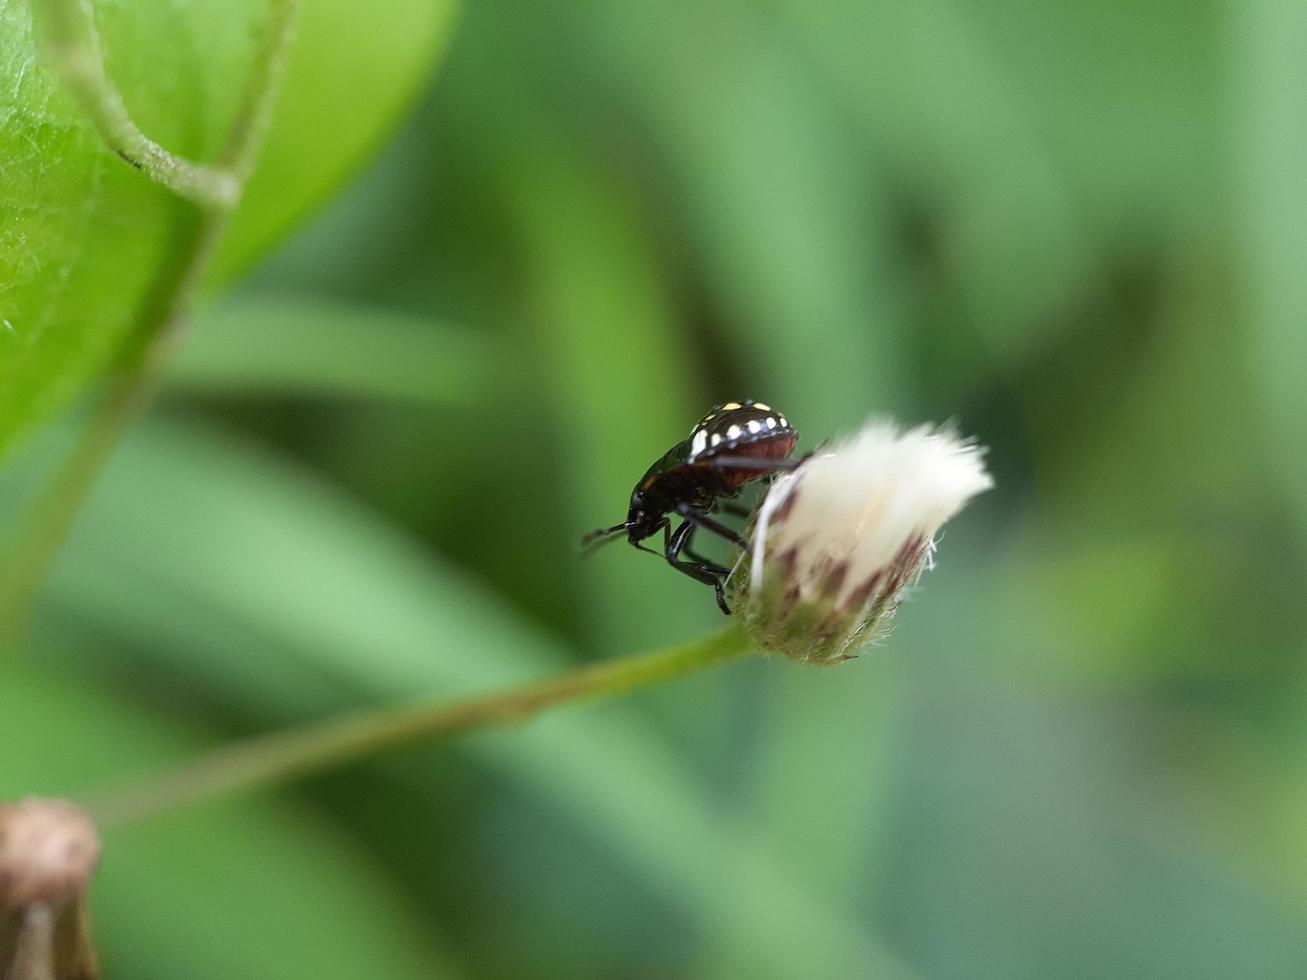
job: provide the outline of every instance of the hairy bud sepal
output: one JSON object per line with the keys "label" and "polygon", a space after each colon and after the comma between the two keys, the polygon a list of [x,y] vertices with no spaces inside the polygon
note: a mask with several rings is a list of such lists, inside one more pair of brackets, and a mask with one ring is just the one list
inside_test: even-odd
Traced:
{"label": "hairy bud sepal", "polygon": [[793,473],[776,480],[760,506],[751,529],[750,545],[729,580],[732,604],[759,647],[805,663],[828,665],[850,660],[867,641],[884,634],[903,596],[933,560],[935,537],[941,526],[973,496],[993,485],[983,466],[982,449],[947,430],[923,427],[903,432],[891,423],[877,421],[829,449],[813,454]]}

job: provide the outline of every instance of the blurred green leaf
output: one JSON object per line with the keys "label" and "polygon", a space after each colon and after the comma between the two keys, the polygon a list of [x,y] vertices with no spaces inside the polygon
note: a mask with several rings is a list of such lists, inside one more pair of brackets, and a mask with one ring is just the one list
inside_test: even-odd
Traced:
{"label": "blurred green leaf", "polygon": [[803,40],[849,95],[860,125],[887,156],[887,168],[917,196],[942,202],[932,213],[916,215],[925,248],[939,251],[945,274],[957,279],[961,305],[1003,357],[1023,354],[1031,345],[1031,332],[1049,326],[1044,319],[1092,270],[1088,237],[1076,221],[1069,189],[1019,92],[1009,80],[1004,48],[979,32],[967,4],[950,0],[923,0],[917,3],[841,7],[842,16],[834,16],[835,3],[785,5]]}
{"label": "blurred green leaf", "polygon": [[317,395],[395,400],[440,406],[471,406],[492,389],[496,364],[503,356],[483,335],[401,314],[305,297],[258,294],[236,298],[198,316],[188,325],[188,337],[167,371],[172,388],[211,394]]}
{"label": "blurred green leaf", "polygon": [[[674,327],[674,314],[629,200],[597,174],[585,175],[578,160],[556,156],[548,146],[538,155],[550,160],[542,182],[514,187],[530,262],[530,287],[539,299],[530,324],[543,357],[542,370],[557,428],[573,434],[562,448],[563,479],[577,490],[568,497],[565,518],[572,542],[594,527],[624,520],[632,485],[653,459],[685,436],[687,419],[697,419],[714,399],[695,395],[702,387],[702,372],[687,356]],[[659,645],[674,640],[691,618],[707,629],[717,615],[708,601],[685,617],[667,617],[664,608],[705,592],[700,585],[668,575],[659,562],[629,562],[630,556],[605,553],[576,565],[582,592],[600,612],[586,624],[590,641],[609,654]]]}
{"label": "blurred green leaf", "polygon": [[880,152],[843,118],[843,106],[823,80],[809,71],[790,34],[755,5],[734,2],[705,7],[699,4],[631,5],[579,20],[579,28],[592,34],[587,71],[604,71],[653,133],[651,147],[668,173],[664,190],[683,227],[695,274],[712,305],[709,311],[727,343],[726,368],[749,390],[729,393],[780,403],[806,436],[860,420],[866,412],[907,398],[899,289],[887,244]]}
{"label": "blurred green leaf", "polygon": [[210,280],[229,281],[285,235],[308,211],[322,202],[358,168],[416,99],[451,36],[459,0],[400,0],[362,7],[347,0],[307,0],[302,5],[297,33],[272,128],[240,209],[216,256]]}
{"label": "blurred green leaf", "polygon": [[[11,80],[0,93],[0,210],[0,450],[23,428],[53,411],[109,366],[133,328],[160,315],[159,307],[192,246],[197,211],[122,161],[103,144],[38,48],[28,3],[9,3],[0,8],[0,75]],[[361,23],[357,6],[339,0],[306,3],[283,97],[262,160],[214,275],[223,279],[252,260],[355,166],[423,80],[449,24],[450,4],[414,0],[370,10]],[[216,158],[242,95],[265,2],[243,0],[216,6],[154,2],[94,4],[108,69],[129,111],[146,133],[171,151],[202,162]]]}
{"label": "blurred green leaf", "polygon": [[[1096,658],[1119,662],[1130,650],[1101,650],[1105,644],[1133,642],[1135,656],[1178,661],[1193,641],[1158,631],[1132,637],[1110,619],[1137,615],[1110,602],[1115,583],[1065,582],[1066,596],[1036,569],[1065,543],[1034,533],[1028,541],[991,540],[981,527],[965,523],[948,534],[919,598],[903,607],[889,654],[905,660],[905,699],[911,706],[897,732],[889,832],[878,868],[879,900],[897,947],[929,976],[1001,978],[1063,976],[1188,978],[1291,977],[1307,946],[1298,889],[1281,889],[1278,860],[1249,853],[1267,845],[1263,799],[1242,789],[1244,779],[1277,781],[1282,761],[1249,743],[1207,700],[1188,717],[1175,712],[1162,691],[1096,689],[1065,677],[1065,663]],[[1041,604],[1055,597],[1070,607],[1078,600],[1109,622],[1103,631],[1047,621]],[[1207,743],[1215,723],[1229,749],[1216,754]],[[1112,579],[1118,571],[1105,566],[1097,574]],[[1240,660],[1253,651],[1233,646]]]}
{"label": "blurred green leaf", "polygon": [[1307,120],[1303,102],[1307,84],[1307,11],[1302,6],[1265,0],[1252,0],[1238,6],[1232,16],[1230,55],[1236,71],[1235,92],[1240,110],[1233,128],[1239,150],[1237,169],[1242,222],[1237,229],[1248,287],[1259,395],[1269,444],[1271,470],[1281,482],[1296,518],[1299,534],[1307,541],[1307,456],[1302,451],[1301,431],[1307,402],[1301,367],[1307,362],[1307,331],[1304,327],[1304,311],[1307,307],[1307,278],[1302,275],[1303,258],[1307,252]]}
{"label": "blurred green leaf", "polygon": [[[478,177],[509,217],[517,278],[512,339],[532,352],[531,365],[540,390],[539,407],[551,430],[567,434],[554,453],[562,490],[559,513],[570,552],[583,532],[624,518],[632,486],[652,460],[681,438],[710,405],[737,395],[708,389],[709,367],[689,354],[689,331],[682,328],[673,284],[660,266],[652,219],[627,181],[590,161],[583,138],[559,120],[557,98],[538,79],[542,53],[512,26],[518,15],[508,8],[482,7],[475,12],[480,29],[469,33],[472,55],[492,49],[504,58],[467,56],[451,65],[446,79],[460,109],[436,122],[475,164]],[[670,575],[656,561],[635,561],[609,553],[564,569],[594,614],[584,622],[585,640],[607,654],[660,645],[684,636],[685,617],[667,617],[664,606],[698,596],[703,586]],[[706,630],[713,615],[711,601],[693,606]]]}
{"label": "blurred green leaf", "polygon": [[[264,800],[237,802],[108,835],[92,902],[94,924],[109,975],[220,980],[265,976],[293,978],[455,977],[461,975],[437,946],[431,925],[424,922],[371,861],[308,808]],[[168,719],[141,710],[122,694],[101,689],[71,674],[8,661],[0,699],[0,799],[30,794],[65,795],[86,790],[91,784],[147,766],[173,764],[211,741],[177,719],[184,711],[168,712]]]}

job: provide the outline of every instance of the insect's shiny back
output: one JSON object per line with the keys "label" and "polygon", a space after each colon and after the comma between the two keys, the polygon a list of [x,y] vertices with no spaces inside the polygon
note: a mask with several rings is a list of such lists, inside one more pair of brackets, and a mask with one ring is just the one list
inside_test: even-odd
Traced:
{"label": "insect's shiny back", "polygon": [[716,406],[692,429],[689,437],[676,445],[652,465],[637,485],[632,497],[632,513],[670,510],[683,502],[698,508],[710,508],[715,496],[734,496],[744,484],[776,471],[766,463],[755,470],[746,465],[746,460],[772,461],[784,459],[793,451],[798,435],[783,415],[763,402],[729,402]]}
{"label": "insect's shiny back", "polygon": [[788,444],[786,455],[798,437],[783,415],[766,404],[749,400],[744,402],[728,402],[714,407],[691,431],[686,463],[694,463],[704,461],[716,455],[754,455],[748,449],[763,443]]}

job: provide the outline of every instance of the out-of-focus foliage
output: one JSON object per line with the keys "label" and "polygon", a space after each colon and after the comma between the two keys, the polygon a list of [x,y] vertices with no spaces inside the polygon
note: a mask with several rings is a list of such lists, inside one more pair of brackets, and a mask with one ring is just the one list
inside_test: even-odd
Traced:
{"label": "out-of-focus foliage", "polygon": [[[179,274],[196,220],[196,210],[119,159],[102,141],[42,51],[39,9],[29,0],[8,0],[0,8],[0,448],[25,426],[49,414],[109,366],[132,330],[161,315],[164,298]],[[451,3],[416,0],[385,4],[363,16],[353,2],[317,0],[305,4],[281,97],[261,162],[212,273],[219,280],[252,263],[312,205],[322,200],[379,140],[424,82],[450,23]],[[218,159],[243,94],[267,5],[265,0],[229,0],[223,3],[179,3],[174,0],[99,0],[91,6],[109,72],[129,112],[148,135],[174,153],[207,163]]]}
{"label": "out-of-focus foliage", "polygon": [[[998,485],[947,529],[933,570],[880,650],[834,671],[761,661],[434,750],[412,750],[285,790],[108,834],[95,908],[113,975],[156,978],[314,975],[542,977],[1292,978],[1307,960],[1307,613],[1307,484],[1300,444],[1307,184],[1307,18],[1287,4],[939,2],[569,3],[469,4],[432,91],[361,180],[228,299],[198,315],[158,412],[121,448],[63,553],[27,647],[11,654],[0,702],[0,794],[85,791],[226,739],[369,704],[481,689],[700,634],[719,619],[707,590],[625,547],[577,560],[579,533],[620,518],[633,480],[714,401],[749,395],[779,404],[810,445],[879,411],[910,421],[953,419],[988,445]],[[57,432],[10,467],[5,512],[57,453]],[[296,184],[289,154],[275,184]]]}

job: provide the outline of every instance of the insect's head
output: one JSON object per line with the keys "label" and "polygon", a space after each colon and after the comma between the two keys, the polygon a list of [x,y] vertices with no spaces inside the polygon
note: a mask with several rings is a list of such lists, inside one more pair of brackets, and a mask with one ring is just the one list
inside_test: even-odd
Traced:
{"label": "insect's head", "polygon": [[598,529],[587,534],[582,541],[582,547],[587,552],[625,535],[630,543],[643,550],[649,550],[641,547],[640,542],[657,533],[664,524],[663,512],[657,508],[649,498],[644,490],[637,488],[632,495],[626,521],[611,527]]}
{"label": "insect's head", "polygon": [[662,511],[651,505],[644,490],[636,489],[632,494],[627,519],[624,525],[629,542],[635,544],[655,534],[661,527],[664,519]]}

